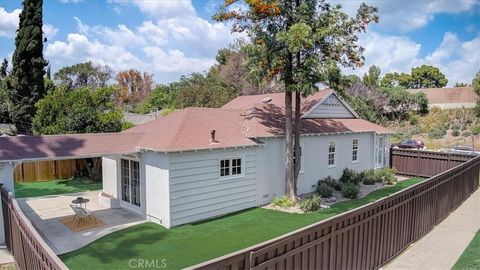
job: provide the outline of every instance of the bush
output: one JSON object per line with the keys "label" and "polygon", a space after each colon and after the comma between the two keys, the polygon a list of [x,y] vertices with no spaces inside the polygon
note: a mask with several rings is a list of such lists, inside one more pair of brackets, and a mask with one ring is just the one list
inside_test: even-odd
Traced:
{"label": "bush", "polygon": [[415,115],[412,115],[409,120],[411,126],[412,125],[417,125],[419,120],[419,116]]}
{"label": "bush", "polygon": [[396,174],[395,176],[396,170],[393,168],[382,168],[384,169],[379,169],[375,172],[377,179],[380,179],[384,184],[391,185],[395,184],[397,181]]}
{"label": "bush", "polygon": [[318,195],[314,194],[307,197],[300,201],[299,204],[300,208],[305,212],[311,212],[316,211],[320,209],[320,198]]}
{"label": "bush", "polygon": [[440,129],[431,129],[428,133],[429,138],[432,139],[442,139],[446,134],[446,130],[442,128]]}
{"label": "bush", "polygon": [[291,200],[291,199],[286,196],[279,196],[281,197],[277,197],[273,198],[272,203],[273,206],[280,208],[289,208],[294,206],[295,204],[295,202]]}
{"label": "bush", "polygon": [[341,183],[346,184],[353,184],[358,185],[362,180],[362,174],[350,169],[346,168],[345,168],[341,177],[339,180]]}
{"label": "bush", "polygon": [[342,187],[342,195],[346,198],[353,199],[357,198],[359,191],[359,187],[353,184],[347,184]]}
{"label": "bush", "polygon": [[322,184],[320,183],[325,183],[336,190],[336,191],[340,191],[342,187],[342,183],[333,178],[334,177],[329,176],[319,180],[317,186],[319,186]]}
{"label": "bush", "polygon": [[368,185],[372,185],[379,181],[378,177],[376,177],[375,171],[374,169],[370,169],[363,172],[363,184]]}
{"label": "bush", "polygon": [[332,186],[325,182],[319,182],[318,186],[317,184],[316,192],[323,198],[330,198],[333,194],[334,190]]}
{"label": "bush", "polygon": [[471,133],[468,131],[466,131],[462,133],[463,138],[464,137],[468,137],[471,136]]}
{"label": "bush", "polygon": [[474,135],[479,135],[480,133],[480,124],[475,124],[477,125],[472,125],[470,129],[471,134]]}
{"label": "bush", "polygon": [[460,131],[456,129],[454,130],[453,130],[451,134],[453,135],[451,136],[458,137],[460,135]]}

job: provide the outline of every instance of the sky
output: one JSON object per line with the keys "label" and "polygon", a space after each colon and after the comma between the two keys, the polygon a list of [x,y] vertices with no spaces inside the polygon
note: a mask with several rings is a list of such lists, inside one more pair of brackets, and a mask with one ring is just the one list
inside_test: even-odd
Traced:
{"label": "sky", "polygon": [[[226,47],[242,35],[231,32],[231,26],[211,20],[223,0],[44,0],[44,33],[48,40],[45,44],[44,55],[51,65],[53,72],[65,66],[90,60],[96,63],[108,65],[116,72],[132,68],[153,73],[156,83],[166,83],[178,80],[181,76],[208,70],[215,62],[215,56],[218,49]],[[365,66],[357,69],[344,69],[344,73],[361,75],[373,64],[380,66],[383,75],[388,72],[409,72],[412,67],[425,64],[438,66],[446,76],[450,87],[457,82],[470,82],[476,72],[480,70],[480,0],[363,0],[379,8],[380,23],[368,27],[366,33],[359,34],[360,44],[364,47]],[[0,0],[0,58],[11,59],[14,49],[15,32],[18,25],[18,16],[22,8],[20,0]],[[335,4],[341,4],[349,15],[354,16],[358,7],[362,1],[352,0],[327,0]]]}

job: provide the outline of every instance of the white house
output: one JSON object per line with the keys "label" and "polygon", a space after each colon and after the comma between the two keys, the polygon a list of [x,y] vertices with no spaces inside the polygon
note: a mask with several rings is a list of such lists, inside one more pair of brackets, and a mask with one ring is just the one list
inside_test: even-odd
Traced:
{"label": "white house", "polygon": [[[238,97],[221,108],[187,108],[116,134],[67,135],[14,138],[0,139],[0,156],[5,168],[0,173],[6,180],[16,161],[103,156],[103,191],[99,199],[102,205],[110,207],[121,207],[135,212],[168,228],[270,203],[273,197],[285,194],[284,173],[285,147],[284,142],[284,93]],[[304,99],[302,105],[301,136],[301,170],[298,183],[298,194],[314,192],[318,180],[327,176],[340,177],[345,167],[360,171],[371,168],[379,168],[388,165],[390,138],[390,130],[361,119],[334,91],[326,89]],[[18,151],[19,144],[24,148]]]}

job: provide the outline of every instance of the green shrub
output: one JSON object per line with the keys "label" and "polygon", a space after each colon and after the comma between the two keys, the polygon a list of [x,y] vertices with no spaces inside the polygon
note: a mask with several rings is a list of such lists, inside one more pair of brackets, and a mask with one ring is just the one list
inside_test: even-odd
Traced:
{"label": "green shrub", "polygon": [[428,133],[428,137],[431,139],[442,139],[446,134],[446,130],[442,128],[440,129],[431,129]]}
{"label": "green shrub", "polygon": [[294,206],[295,204],[295,202],[286,196],[279,196],[281,197],[277,197],[273,198],[272,203],[273,206],[280,208],[289,208]]}
{"label": "green shrub", "polygon": [[451,136],[458,137],[460,135],[460,131],[455,129],[456,130],[453,130],[451,134],[453,135]]}
{"label": "green shrub", "polygon": [[351,184],[347,184],[342,187],[342,195],[346,198],[353,199],[357,198],[359,191],[359,190],[358,186],[350,183]]}
{"label": "green shrub", "polygon": [[320,209],[320,198],[318,195],[314,194],[315,195],[311,195],[301,200],[299,203],[300,208],[305,212],[311,212],[316,211]]}
{"label": "green shrub", "polygon": [[475,124],[477,125],[472,125],[470,129],[471,134],[474,135],[479,135],[480,133],[480,124]]}
{"label": "green shrub", "polygon": [[339,180],[341,183],[345,184],[349,184],[349,183],[357,185],[358,184],[362,181],[362,174],[350,169],[346,168],[343,171],[343,173]]}
{"label": "green shrub", "polygon": [[419,116],[417,115],[412,115],[411,117],[410,115],[409,123],[410,121],[410,125],[417,125],[419,120]]}
{"label": "green shrub", "polygon": [[468,131],[466,131],[462,133],[463,138],[464,137],[468,137],[471,136],[471,133]]}
{"label": "green shrub", "polygon": [[375,171],[376,177],[378,179],[384,183],[384,184],[391,185],[395,184],[397,181],[396,174],[396,170],[393,168],[383,168]]}
{"label": "green shrub", "polygon": [[413,126],[410,131],[410,134],[413,135],[417,135],[422,133],[421,127],[417,125],[415,126]]}
{"label": "green shrub", "polygon": [[461,126],[460,128],[460,125],[456,124],[453,124],[451,127],[452,130],[460,130]]}
{"label": "green shrub", "polygon": [[334,177],[329,176],[319,180],[317,186],[317,187],[321,185],[321,183],[325,183],[336,190],[336,191],[340,191],[342,187],[342,183],[333,178]]}
{"label": "green shrub", "polygon": [[329,198],[333,195],[334,189],[328,184],[324,182],[322,182],[317,185],[316,192],[323,198]]}
{"label": "green shrub", "polygon": [[368,185],[372,185],[379,181],[378,177],[376,177],[375,171],[374,169],[370,169],[363,172],[363,184]]}

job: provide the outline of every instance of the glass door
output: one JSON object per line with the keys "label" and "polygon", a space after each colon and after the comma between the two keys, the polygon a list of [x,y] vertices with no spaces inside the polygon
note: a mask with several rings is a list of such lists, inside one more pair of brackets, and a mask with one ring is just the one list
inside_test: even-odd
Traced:
{"label": "glass door", "polygon": [[121,162],[122,196],[122,200],[131,204],[138,206],[140,206],[140,175],[139,162],[135,161],[122,159]]}

